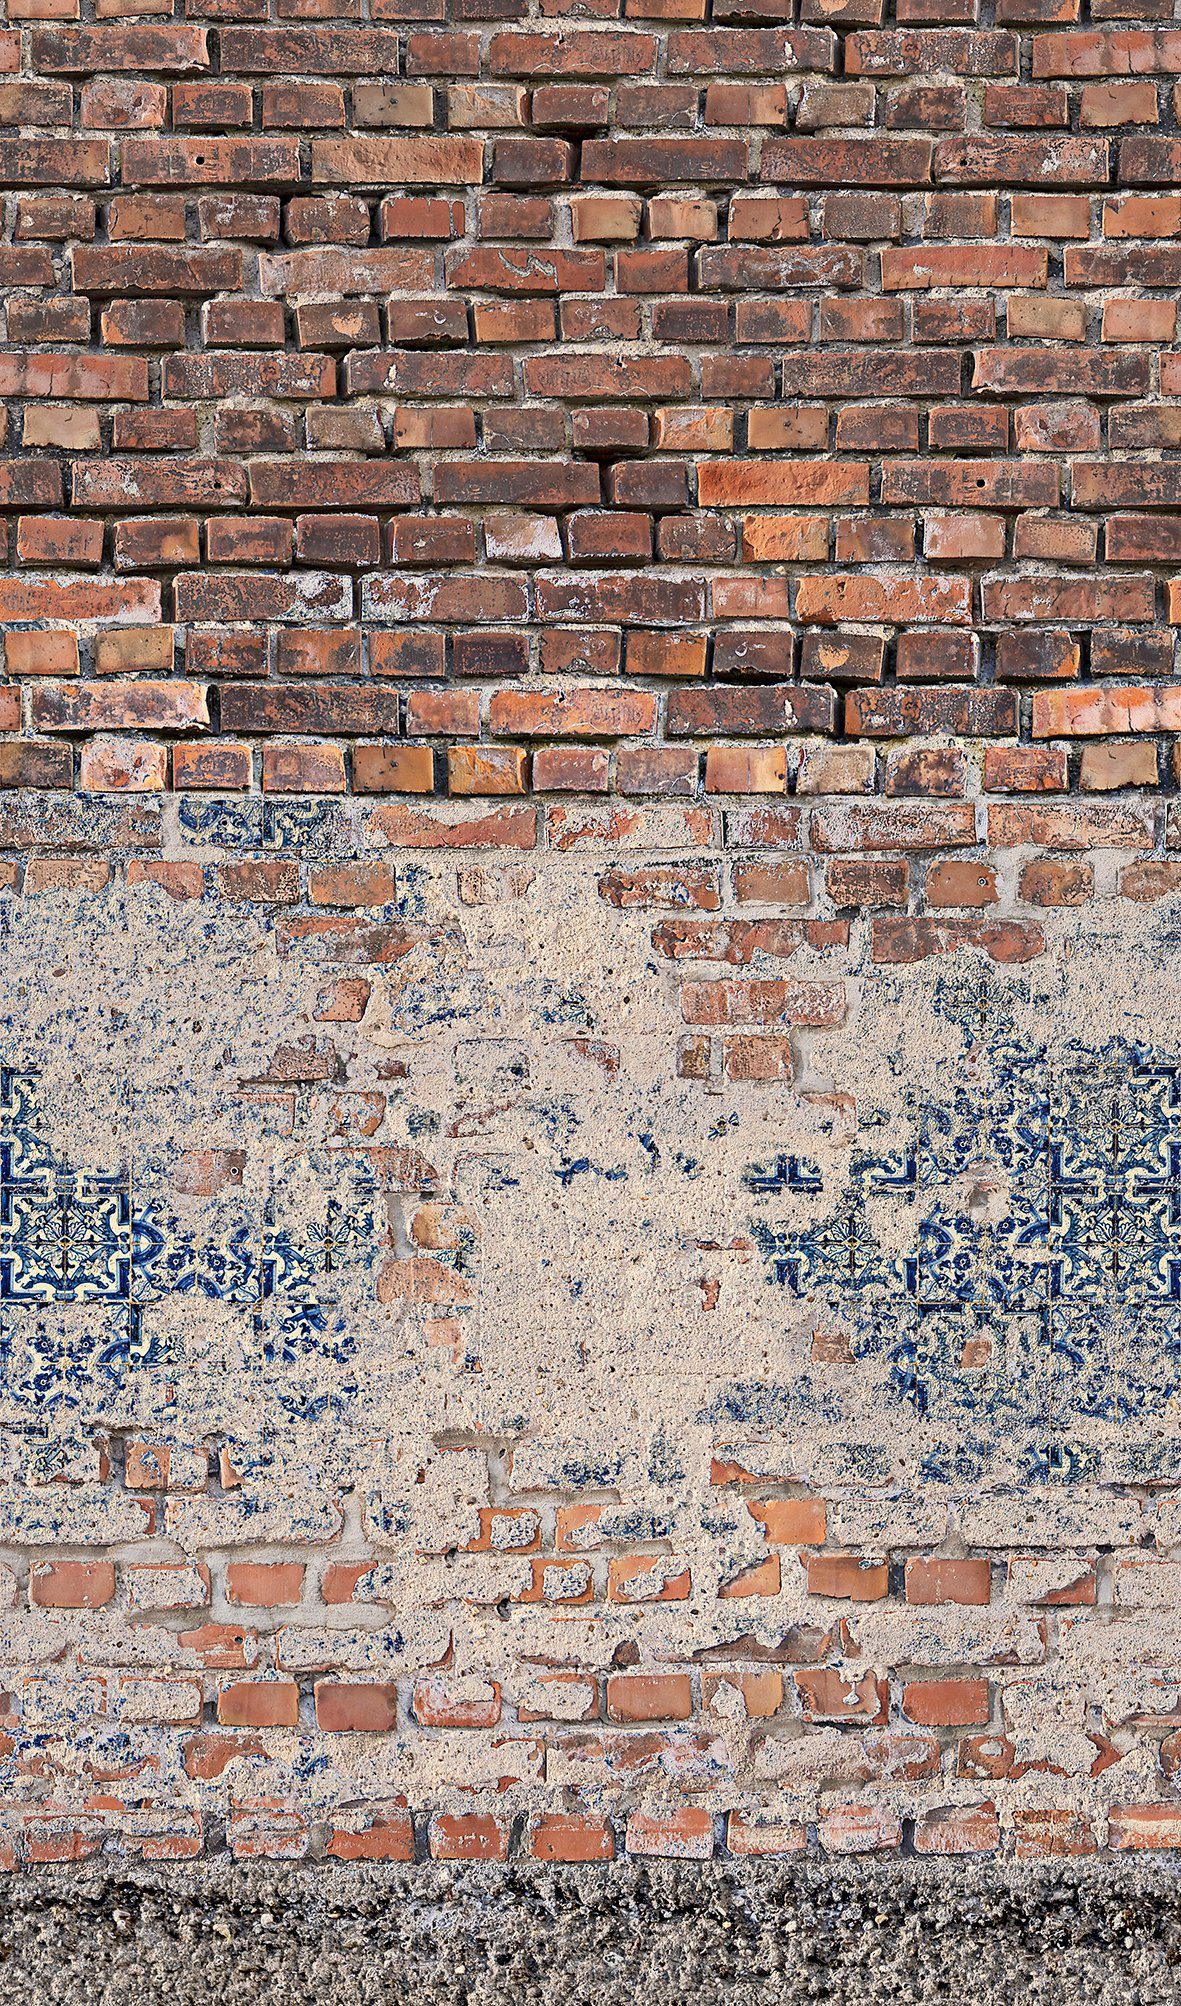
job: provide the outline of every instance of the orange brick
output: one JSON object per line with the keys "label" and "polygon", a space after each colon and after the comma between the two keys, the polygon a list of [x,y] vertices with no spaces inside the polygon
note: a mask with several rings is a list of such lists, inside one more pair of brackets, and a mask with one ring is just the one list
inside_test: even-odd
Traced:
{"label": "orange brick", "polygon": [[987,1724],[990,1714],[990,1694],[986,1679],[964,1679],[909,1681],[903,1686],[902,1709],[907,1718],[919,1725],[939,1727]]}

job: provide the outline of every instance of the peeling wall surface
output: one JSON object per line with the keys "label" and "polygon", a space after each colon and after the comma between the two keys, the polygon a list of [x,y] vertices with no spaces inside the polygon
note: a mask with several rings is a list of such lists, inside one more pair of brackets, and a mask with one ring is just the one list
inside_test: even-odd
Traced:
{"label": "peeling wall surface", "polygon": [[1180,578],[1181,33],[1167,1],[978,0],[747,0],[190,0],[9,0],[0,29],[0,510],[0,1864],[37,1867],[88,1858],[497,1862],[859,1854],[1082,1856],[1181,1848],[1181,773]]}
{"label": "peeling wall surface", "polygon": [[[925,1851],[1172,1843],[1179,1715],[1177,1357],[1181,1268],[1181,999],[1167,972],[1176,927],[1111,897],[1049,929],[1039,955],[1009,966],[973,952],[897,969],[873,965],[862,924],[730,916],[733,865],[699,846],[687,861],[683,810],[630,850],[615,838],[470,863],[374,848],[363,819],[336,808],[298,836],[304,871],[387,871],[387,907],[333,928],[123,881],[7,903],[0,1162],[8,1811],[35,1856],[119,1845],[187,1854],[224,1829],[236,1854],[407,1857],[416,1813],[436,1854],[501,1858],[511,1844],[603,1858],[617,1826],[637,1851],[748,1852],[897,1846],[906,1819]],[[773,989],[795,1078],[725,1078],[726,1017]],[[165,815],[164,848],[224,872]]]}

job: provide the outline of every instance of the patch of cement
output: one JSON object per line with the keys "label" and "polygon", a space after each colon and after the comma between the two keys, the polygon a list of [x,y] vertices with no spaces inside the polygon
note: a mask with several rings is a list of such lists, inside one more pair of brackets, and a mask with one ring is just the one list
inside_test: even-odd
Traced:
{"label": "patch of cement", "polygon": [[10,1878],[0,1889],[0,1990],[7,2006],[259,2006],[368,2006],[406,2000],[415,2006],[731,2006],[832,2002],[837,2006],[1152,2006],[1181,2001],[1181,1873],[1172,1863],[1056,1865],[846,1861],[821,1865],[625,1863],[606,1868],[245,1868],[222,1860],[196,1866],[61,1869]]}

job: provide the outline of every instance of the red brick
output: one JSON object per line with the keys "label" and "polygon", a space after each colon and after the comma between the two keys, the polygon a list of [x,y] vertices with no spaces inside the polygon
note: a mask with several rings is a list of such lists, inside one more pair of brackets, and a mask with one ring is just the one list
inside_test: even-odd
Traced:
{"label": "red brick", "polygon": [[228,1726],[261,1728],[296,1727],[299,1714],[299,1690],[294,1681],[275,1679],[241,1681],[220,1691],[217,1702],[217,1716],[219,1723]]}
{"label": "red brick", "polygon": [[906,1562],[905,1589],[907,1603],[919,1605],[956,1604],[966,1606],[984,1606],[990,1601],[990,1563],[984,1559],[916,1559]]}
{"label": "red brick", "polygon": [[324,794],[344,792],[347,784],[346,768],[343,750],[337,744],[279,743],[264,744],[262,759],[262,787],[266,792]]}
{"label": "red brick", "polygon": [[713,1822],[709,1810],[687,1806],[670,1812],[633,1810],[627,1821],[626,1847],[629,1854],[647,1857],[693,1859],[711,1859],[714,1852]]}
{"label": "red brick", "polygon": [[485,1681],[475,1690],[450,1691],[445,1678],[420,1679],[415,1685],[412,1703],[414,1718],[423,1726],[435,1728],[486,1728],[496,1725],[501,1716],[500,1687]]}
{"label": "red brick", "polygon": [[1000,1825],[995,1807],[990,1803],[978,1805],[953,1805],[927,1810],[915,1823],[915,1851],[920,1854],[953,1855],[994,1852],[1000,1847]]}
{"label": "red brick", "polygon": [[352,1861],[392,1861],[408,1863],[415,1858],[413,1820],[406,1811],[393,1811],[373,1816],[355,1825],[334,1825],[325,1849],[328,1858]]}
{"label": "red brick", "polygon": [[389,1684],[351,1684],[320,1680],[315,1686],[315,1707],[317,1724],[323,1731],[331,1733],[341,1732],[382,1733],[393,1730],[397,1722],[397,1687]]}
{"label": "red brick", "polygon": [[889,1593],[889,1571],[886,1565],[849,1555],[813,1554],[806,1557],[807,1590],[812,1596],[845,1598],[858,1601],[879,1600]]}
{"label": "red brick", "polygon": [[1171,1850],[1181,1846],[1181,1817],[1177,1804],[1148,1802],[1114,1807],[1110,1813],[1108,1825],[1108,1843],[1115,1850]]}
{"label": "red brick", "polygon": [[1010,921],[907,919],[877,919],[872,922],[872,952],[874,961],[887,964],[910,964],[965,947],[982,948],[991,960],[1003,964],[1024,962],[1039,955],[1046,945],[1042,928],[1027,922]]}
{"label": "red brick", "polygon": [[1048,1808],[1044,1810],[1015,1810],[1013,1817],[1015,1855],[1020,1858],[1081,1857],[1094,1854],[1098,1849],[1095,1833],[1084,1815],[1067,1809]]}
{"label": "red brick", "polygon": [[288,1607],[298,1605],[302,1595],[305,1569],[301,1563],[285,1563],[232,1562],[226,1569],[226,1597],[234,1605],[266,1607]]}
{"label": "red brick", "polygon": [[40,1561],[31,1565],[29,1581],[30,1601],[35,1607],[85,1609],[100,1608],[111,1602],[115,1594],[115,1568],[109,1561]]}
{"label": "red brick", "polygon": [[431,1858],[437,1860],[468,1861],[490,1860],[501,1861],[507,1859],[510,1830],[508,1822],[483,1813],[440,1814],[431,1820],[429,1839]]}
{"label": "red brick", "polygon": [[690,1679],[686,1674],[648,1675],[615,1675],[607,1680],[607,1708],[609,1718],[620,1721],[689,1719],[693,1711]]}
{"label": "red brick", "polygon": [[964,860],[949,860],[928,867],[925,889],[927,904],[934,907],[985,907],[995,904],[999,896],[995,869],[991,865],[970,863]]}
{"label": "red brick", "polygon": [[[1020,873],[1018,887],[1020,897],[1028,903],[1045,907],[1072,907],[1085,904],[1093,894],[1094,880],[1092,867],[1088,863],[1042,858],[1024,865]],[[1141,869],[1150,870],[1152,866],[1133,866],[1132,872]],[[1131,895],[1125,883],[1120,882],[1125,895]]]}
{"label": "red brick", "polygon": [[589,1814],[552,1812],[542,1814],[530,1832],[529,1849],[532,1858],[550,1861],[583,1862],[614,1859],[615,1853],[614,1836],[610,1822],[605,1818]]}
{"label": "red brick", "polygon": [[896,1813],[886,1806],[842,1804],[829,1807],[821,1812],[818,1830],[820,1842],[825,1851],[841,1853],[859,1853],[894,1849],[902,1842],[901,1822]]}
{"label": "red brick", "polygon": [[937,1727],[986,1724],[990,1713],[989,1688],[985,1680],[945,1678],[922,1681],[910,1680],[903,1686],[902,1709],[908,1719],[922,1726]]}
{"label": "red brick", "polygon": [[870,1672],[845,1674],[826,1667],[815,1670],[796,1671],[793,1676],[806,1721],[850,1721],[883,1725],[887,1719],[888,1687]]}

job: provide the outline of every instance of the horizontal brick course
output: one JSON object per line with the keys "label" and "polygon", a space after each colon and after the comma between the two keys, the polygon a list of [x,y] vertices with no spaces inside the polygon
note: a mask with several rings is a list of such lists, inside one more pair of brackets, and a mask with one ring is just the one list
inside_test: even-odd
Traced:
{"label": "horizontal brick course", "polygon": [[[21,132],[0,154],[13,202],[0,279],[13,288],[0,383],[12,406],[0,498],[11,518],[0,618],[17,631],[42,620],[77,634],[81,684],[97,673],[101,629],[145,618],[173,627],[177,675],[216,645],[216,630],[361,620],[365,641],[317,712],[261,706],[243,726],[227,652],[213,669],[209,728],[245,736],[252,759],[274,733],[376,731],[388,770],[424,773],[399,711],[366,709],[391,621],[427,626],[443,672],[467,678],[466,626],[510,622],[524,641],[521,675],[568,629],[569,665],[612,642],[631,675],[727,681],[713,710],[683,712],[678,691],[633,727],[622,711],[581,765],[559,755],[564,735],[595,738],[573,688],[533,715],[522,785],[627,793],[646,770],[656,785],[794,788],[812,735],[833,729],[832,701],[791,696],[768,715],[765,757],[725,750],[744,708],[732,686],[775,672],[837,684],[904,676],[927,623],[972,635],[971,677],[1014,676],[1022,694],[1006,714],[914,712],[905,729],[995,739],[1120,732],[1146,629],[1160,635],[1155,674],[1172,668],[1180,496],[1168,465],[1175,323],[1178,148],[1165,132],[1178,35],[1171,28],[895,25],[835,19],[826,27],[614,24],[260,25],[65,21],[17,31],[2,91]],[[433,789],[500,790],[503,761],[435,761]],[[615,738],[699,735],[697,771]],[[889,735],[888,708],[859,705],[855,691],[840,720],[847,735]],[[833,627],[851,650],[844,668],[799,646],[811,629]],[[116,792],[148,768],[94,755],[85,771]],[[1177,727],[1164,699],[1132,727],[1169,744]],[[1108,770],[1073,762],[1060,785],[1100,790]],[[500,735],[510,696],[494,690],[476,731]],[[1110,623],[1129,631],[1124,659],[1105,653]],[[970,130],[968,88],[981,91],[984,132]],[[29,690],[11,729],[37,723]],[[345,758],[346,786],[373,767]],[[1123,785],[1157,785],[1145,763]]]}

